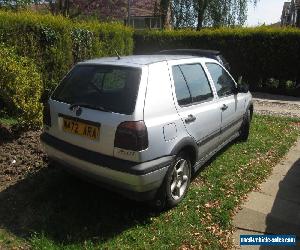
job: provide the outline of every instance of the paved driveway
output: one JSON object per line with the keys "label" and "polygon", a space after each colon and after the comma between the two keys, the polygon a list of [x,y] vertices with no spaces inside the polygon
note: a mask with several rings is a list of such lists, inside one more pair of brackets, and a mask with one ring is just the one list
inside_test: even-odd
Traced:
{"label": "paved driveway", "polygon": [[[273,173],[266,182],[261,185],[260,190],[250,193],[246,202],[242,205],[242,209],[234,216],[234,225],[236,230],[234,233],[234,239],[236,244],[236,248],[240,249],[285,249],[282,247],[239,247],[239,239],[241,234],[289,234],[296,235],[300,240],[300,138],[296,145],[292,148],[284,159],[273,169]],[[278,96],[262,95],[254,93],[255,112],[262,114],[268,114],[284,116],[300,117],[300,98],[285,98]],[[288,249],[300,249],[299,241],[298,247],[294,248],[289,247]]]}

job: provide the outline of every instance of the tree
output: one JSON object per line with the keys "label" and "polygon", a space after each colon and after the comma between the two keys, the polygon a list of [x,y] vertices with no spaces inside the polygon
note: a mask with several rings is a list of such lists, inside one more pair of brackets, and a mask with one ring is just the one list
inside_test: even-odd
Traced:
{"label": "tree", "polygon": [[175,28],[186,27],[195,27],[196,18],[194,8],[194,2],[189,0],[173,0],[172,6],[173,20],[173,24]]}
{"label": "tree", "polygon": [[99,19],[120,19],[124,18],[127,14],[127,9],[128,5],[127,1],[123,0],[71,0],[71,6],[70,4],[71,10],[69,16],[72,18],[76,17],[80,15],[87,16],[95,16]]}
{"label": "tree", "polygon": [[196,0],[195,9],[197,13],[197,29],[201,29],[203,26],[205,14],[208,6],[209,1],[207,0]]}
{"label": "tree", "polygon": [[17,10],[21,8],[23,8],[29,4],[31,4],[35,1],[33,0],[0,0],[0,7],[3,8],[15,9]]}
{"label": "tree", "polygon": [[[240,25],[244,24],[247,18],[247,10],[248,0],[196,0],[195,9],[197,13],[198,21],[197,25],[197,29],[201,29],[204,26],[211,26],[215,27],[224,26],[229,26]],[[256,4],[256,0],[254,0],[253,3]]]}
{"label": "tree", "polygon": [[172,0],[161,0],[160,3],[160,14],[162,18],[163,27],[167,29],[170,29],[172,26]]}
{"label": "tree", "polygon": [[52,14],[61,14],[65,16],[69,16],[70,10],[70,0],[47,0],[49,1],[45,1],[49,4],[49,8]]}
{"label": "tree", "polygon": [[243,25],[247,18],[247,8],[248,2],[256,4],[257,0],[189,0],[161,0],[161,11],[164,22],[166,14],[170,5],[172,6],[170,13],[172,13],[172,18],[173,24],[175,28],[186,27],[197,27],[198,30],[205,26],[214,26],[212,27],[226,26]]}

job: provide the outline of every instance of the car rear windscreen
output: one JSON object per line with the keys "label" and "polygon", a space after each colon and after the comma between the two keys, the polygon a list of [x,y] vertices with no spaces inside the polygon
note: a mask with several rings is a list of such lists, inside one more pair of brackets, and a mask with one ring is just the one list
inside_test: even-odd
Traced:
{"label": "car rear windscreen", "polygon": [[79,104],[77,105],[83,104],[87,107],[99,108],[101,110],[124,114],[132,114],[134,110],[141,76],[141,69],[139,68],[114,66],[108,65],[79,65],[74,67],[57,88],[51,98],[55,100],[73,105]]}

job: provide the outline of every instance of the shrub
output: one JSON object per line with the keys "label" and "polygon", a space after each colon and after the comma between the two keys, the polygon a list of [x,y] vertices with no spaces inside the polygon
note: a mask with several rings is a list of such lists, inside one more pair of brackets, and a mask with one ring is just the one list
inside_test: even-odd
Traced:
{"label": "shrub", "polygon": [[43,86],[45,91],[48,92],[54,87],[68,70],[72,64],[72,43],[71,38],[68,34],[70,33],[70,26],[68,21],[61,17],[43,16],[25,12],[6,12],[0,11],[0,42],[4,43],[7,46],[13,46],[15,49],[17,54],[31,58],[35,62],[42,74]]}
{"label": "shrub", "polygon": [[128,54],[132,53],[133,46],[132,35],[132,30],[121,25],[114,23],[110,24],[94,22],[74,22],[61,16],[43,15],[30,12],[10,12],[0,11],[0,41],[8,46],[13,46],[18,54],[23,56],[30,57],[35,62],[42,74],[44,92],[44,96],[47,97],[49,93],[57,84],[75,62],[95,57],[113,55],[117,51],[121,54]]}
{"label": "shrub", "polygon": [[117,52],[121,55],[127,55],[132,54],[133,50],[133,34],[132,30],[120,24],[116,23],[101,23],[94,21],[87,22],[79,22],[74,24],[72,29],[73,51],[73,57],[75,62],[94,57],[113,56]]}
{"label": "shrub", "polygon": [[140,54],[145,53],[149,53],[165,49],[186,48],[194,48],[213,49],[220,50],[231,64],[234,76],[242,76],[245,81],[252,84],[252,88],[256,88],[260,82],[264,83],[271,78],[279,79],[281,83],[287,80],[296,80],[300,81],[300,72],[299,68],[300,62],[300,30],[293,28],[277,28],[261,27],[259,28],[235,28],[205,29],[201,31],[186,30],[170,31],[150,31],[136,32],[134,36],[135,46],[135,53]]}
{"label": "shrub", "polygon": [[34,63],[29,59],[21,56],[17,56],[13,50],[6,48],[2,45],[0,45],[0,96],[6,107],[9,114],[18,117],[19,125],[29,127],[41,125],[42,117],[42,105],[40,104],[40,100],[42,89],[42,83],[40,75]]}

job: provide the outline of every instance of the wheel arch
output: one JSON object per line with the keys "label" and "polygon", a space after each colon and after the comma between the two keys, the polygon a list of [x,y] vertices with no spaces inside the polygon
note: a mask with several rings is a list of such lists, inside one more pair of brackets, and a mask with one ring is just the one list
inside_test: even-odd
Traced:
{"label": "wheel arch", "polygon": [[254,106],[253,101],[250,101],[247,107],[246,112],[249,108],[250,112],[250,121],[251,121],[253,116],[254,110]]}
{"label": "wheel arch", "polygon": [[172,150],[171,155],[176,155],[183,151],[187,153],[190,159],[192,167],[198,160],[198,147],[196,143],[192,138],[186,137],[185,137],[176,144],[176,145]]}

